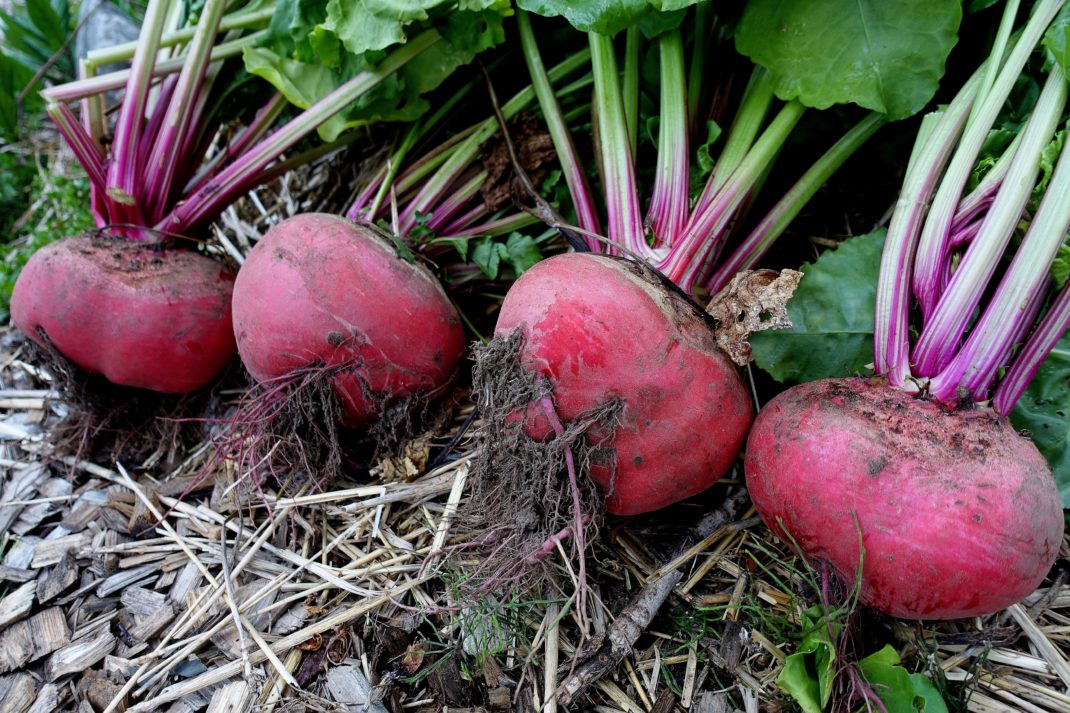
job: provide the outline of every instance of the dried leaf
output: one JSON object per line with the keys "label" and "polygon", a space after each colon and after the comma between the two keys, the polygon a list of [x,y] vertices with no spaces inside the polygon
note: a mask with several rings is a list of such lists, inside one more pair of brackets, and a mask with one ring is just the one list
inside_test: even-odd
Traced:
{"label": "dried leaf", "polygon": [[779,273],[772,270],[742,271],[720,292],[708,303],[707,312],[717,321],[716,336],[718,344],[737,365],[743,366],[751,362],[751,348],[748,340],[751,334],[770,329],[790,328],[792,324],[787,313],[787,305],[798,285],[803,273],[793,270],[785,270]]}
{"label": "dried leaf", "polygon": [[404,653],[401,664],[406,673],[411,676],[419,670],[424,660],[425,653],[422,647],[417,644],[413,644]]}
{"label": "dried leaf", "polygon": [[371,471],[371,475],[376,476],[384,483],[405,482],[411,482],[422,473],[429,459],[432,444],[430,436],[426,434],[406,442],[402,453],[384,456]]}
{"label": "dried leaf", "polygon": [[[527,204],[526,193],[515,174],[506,144],[501,134],[497,133],[482,145],[483,166],[489,175],[479,190],[488,209],[494,211],[512,202],[518,205]],[[530,112],[522,112],[510,124],[510,132],[520,165],[528,175],[534,185],[538,186],[552,165],[556,155],[550,135],[535,115]]]}

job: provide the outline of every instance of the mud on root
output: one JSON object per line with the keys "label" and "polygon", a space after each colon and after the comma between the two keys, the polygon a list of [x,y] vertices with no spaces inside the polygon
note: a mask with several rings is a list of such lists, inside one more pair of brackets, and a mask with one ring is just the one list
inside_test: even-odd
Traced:
{"label": "mud on root", "polygon": [[[30,362],[40,365],[49,374],[67,412],[59,422],[47,430],[51,456],[58,458],[68,457],[96,462],[120,462],[131,468],[173,467],[207,436],[206,422],[223,409],[217,388],[211,386],[189,394],[163,394],[143,389],[114,385],[102,376],[88,373],[73,365],[53,345],[42,329],[38,334],[41,343],[26,339]],[[215,384],[225,383],[230,375],[225,373]]]}
{"label": "mud on root", "polygon": [[[482,423],[474,435],[477,447],[471,478],[471,498],[459,514],[458,527],[473,538],[462,550],[472,564],[465,567],[471,586],[483,592],[500,589],[523,590],[558,580],[550,555],[561,547],[569,554],[571,571],[580,573],[586,549],[601,521],[603,497],[589,476],[591,462],[604,462],[613,455],[601,444],[611,439],[619,420],[621,404],[613,400],[564,425],[556,437],[540,442],[527,435],[523,415],[531,405],[552,404],[552,387],[545,378],[522,367],[520,356],[523,337],[519,332],[474,347],[473,390]],[[574,490],[568,459],[570,455],[577,494]]]}
{"label": "mud on root", "polygon": [[318,491],[359,464],[368,464],[399,451],[421,428],[428,419],[429,397],[419,394],[398,399],[372,392],[360,378],[365,399],[376,404],[379,417],[373,424],[359,432],[344,426],[344,406],[332,383],[334,375],[355,368],[353,363],[332,366],[313,364],[275,379],[253,384],[235,410],[223,423],[223,429],[217,441],[217,456],[233,462],[239,477],[247,478],[241,489],[248,493],[259,492],[268,480],[286,495]]}

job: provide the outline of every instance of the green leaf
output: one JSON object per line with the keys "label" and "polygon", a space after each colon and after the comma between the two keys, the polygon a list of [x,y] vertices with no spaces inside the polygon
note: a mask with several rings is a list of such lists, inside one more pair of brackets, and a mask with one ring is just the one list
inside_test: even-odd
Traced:
{"label": "green leaf", "polygon": [[329,0],[327,7],[327,19],[323,27],[341,38],[346,50],[354,54],[362,54],[370,50],[380,50],[402,42],[406,39],[405,24],[426,21],[430,18],[429,11],[442,4],[444,0],[355,0]]}
{"label": "green leaf", "polygon": [[1040,175],[1032,195],[1032,200],[1038,204],[1047,188],[1054,170],[1055,164],[1063,148],[1067,132],[1063,130],[1057,132],[1053,138],[1042,151],[1040,163]]}
{"label": "green leaf", "polygon": [[547,17],[562,16],[578,30],[586,32],[590,31],[611,35],[632,26],[639,26],[649,38],[679,25],[683,17],[682,10],[694,4],[700,0],[616,0],[612,2],[601,0],[518,0],[518,6],[527,11]]}
{"label": "green leaf", "polygon": [[57,49],[62,46],[66,40],[68,28],[62,24],[59,16],[52,6],[49,0],[25,0],[25,6],[29,17],[34,27],[45,39],[49,44]]}
{"label": "green leaf", "polygon": [[468,262],[469,248],[471,244],[471,240],[467,238],[449,238],[444,241],[453,246],[458,253],[462,261]]}
{"label": "green leaf", "polygon": [[477,242],[472,252],[471,259],[489,279],[497,279],[504,246],[496,242],[490,237],[484,237]]}
{"label": "green leaf", "polygon": [[1048,60],[1059,63],[1065,72],[1070,72],[1070,6],[1064,5],[1045,33],[1042,43]]}
{"label": "green leaf", "polygon": [[983,143],[967,186],[967,193],[973,190],[990,170],[995,167],[1001,157],[1016,136],[1017,132],[1003,127],[991,130]]}
{"label": "green leaf", "polygon": [[1052,265],[1051,272],[1057,289],[1062,289],[1065,285],[1070,277],[1070,245],[1064,243],[1060,248]]}
{"label": "green leaf", "polygon": [[831,636],[839,636],[839,625],[834,622],[830,625],[824,614],[824,608],[816,606],[803,611],[803,624],[806,631],[796,652],[788,656],[776,684],[797,702],[805,713],[820,713],[827,704],[831,695],[836,666],[836,648]]}
{"label": "green leaf", "polygon": [[1012,423],[1016,428],[1029,432],[1035,444],[1051,465],[1061,494],[1064,507],[1070,508],[1070,332],[1064,336],[1041,365],[1029,386],[1010,415]]}
{"label": "green leaf", "polygon": [[886,645],[883,649],[859,661],[859,667],[866,680],[883,703],[889,713],[947,713],[947,707],[939,692],[930,679],[921,674],[912,674],[900,666],[900,657],[890,645]]}
{"label": "green leaf", "polygon": [[[0,137],[12,138],[17,135],[19,127],[16,97],[27,83],[32,79],[33,72],[0,51]],[[28,106],[23,109],[34,110],[39,103],[37,97],[27,95]]]}
{"label": "green leaf", "polygon": [[0,45],[9,57],[19,62],[29,69],[34,72],[50,58],[54,50],[50,48],[46,39],[42,36],[31,26],[0,10],[0,19],[3,23],[3,27],[0,31],[2,38]]}
{"label": "green leaf", "polygon": [[533,237],[513,231],[508,237],[505,245],[508,263],[512,266],[518,277],[542,259],[542,255],[537,243]]}
{"label": "green leaf", "polygon": [[698,167],[701,180],[705,181],[706,177],[711,173],[716,163],[716,159],[711,151],[712,147],[717,141],[721,135],[722,131],[721,127],[713,120],[707,120],[707,136],[706,141],[699,146],[696,151],[696,162]]}
{"label": "green leaf", "polygon": [[246,70],[267,80],[299,108],[310,106],[362,71],[373,70],[393,47],[433,27],[443,38],[318,128],[322,140],[331,141],[350,128],[381,121],[413,121],[429,108],[423,95],[440,85],[447,76],[483,51],[504,41],[503,19],[512,12],[509,0],[468,0],[453,4],[444,0],[365,0],[350,3],[339,0],[279,0],[273,20],[259,47],[244,50]]}
{"label": "green leaf", "polygon": [[955,43],[962,12],[960,0],[798,0],[790,3],[782,0],[751,0],[746,6],[736,38],[738,50],[769,70],[776,76],[776,94],[783,100],[797,99],[807,106],[822,109],[838,103],[853,103],[888,115],[890,119],[901,119],[920,111],[934,95],[944,71],[944,62]]}
{"label": "green leaf", "polygon": [[844,240],[836,250],[823,253],[815,262],[802,265],[804,276],[787,308],[794,327],[788,330],[769,330],[752,335],[751,342],[755,363],[780,382],[800,383],[829,377],[862,374],[873,359],[873,327],[876,284],[885,233],[883,229],[873,233]]}

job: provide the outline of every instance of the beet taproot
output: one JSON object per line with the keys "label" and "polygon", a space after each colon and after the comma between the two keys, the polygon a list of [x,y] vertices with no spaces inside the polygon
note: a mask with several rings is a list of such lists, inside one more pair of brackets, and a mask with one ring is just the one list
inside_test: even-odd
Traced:
{"label": "beet taproot", "polygon": [[205,386],[218,376],[235,354],[230,307],[234,276],[228,268],[206,256],[182,249],[167,249],[133,241],[84,236],[64,239],[46,246],[32,256],[20,274],[12,294],[11,315],[13,323],[35,341],[58,352],[76,366],[88,372],[102,375],[114,384],[148,389],[164,393],[185,393]]}
{"label": "beet taproot", "polygon": [[[558,417],[566,423],[616,400],[621,407],[615,423],[586,434],[606,454],[591,464],[591,476],[604,492],[606,511],[624,516],[656,510],[705,490],[729,470],[744,440],[753,417],[753,406],[738,369],[717,347],[711,326],[693,303],[658,280],[648,269],[618,258],[588,253],[569,253],[543,260],[520,277],[505,297],[496,327],[496,339],[520,330],[523,336],[520,357],[523,367],[549,380]],[[537,439],[550,438],[550,423],[536,408],[529,410],[528,434]]]}
{"label": "beet taproot", "polygon": [[278,379],[302,369],[323,367],[331,371],[331,384],[342,403],[346,425],[359,428],[374,420],[388,401],[409,397],[432,397],[451,381],[466,347],[461,320],[437,279],[423,266],[400,258],[393,245],[374,228],[328,214],[301,214],[288,219],[268,231],[250,253],[238,274],[233,297],[234,327],[241,361],[257,381]]}
{"label": "beet taproot", "polygon": [[760,411],[749,436],[745,458],[747,485],[756,508],[768,526],[811,559],[828,561],[849,584],[854,582],[860,560],[859,537],[864,549],[860,601],[894,616],[916,619],[943,619],[977,616],[1001,610],[1035,590],[1052,566],[1062,540],[1063,518],[1056,486],[1048,464],[1030,440],[1015,431],[1007,419],[985,408],[956,409],[888,387],[883,379],[850,378],[810,382],[782,392]]}

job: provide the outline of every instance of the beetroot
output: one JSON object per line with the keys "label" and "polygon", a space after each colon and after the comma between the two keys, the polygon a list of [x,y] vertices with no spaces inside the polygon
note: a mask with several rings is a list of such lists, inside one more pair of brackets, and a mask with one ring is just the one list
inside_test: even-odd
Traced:
{"label": "beetroot", "polygon": [[[624,515],[653,511],[707,489],[730,469],[754,415],[750,398],[736,366],[719,350],[704,315],[684,297],[661,284],[645,269],[622,259],[588,253],[570,253],[543,260],[522,276],[506,294],[495,332],[502,337],[518,330],[522,333],[521,365],[549,380],[558,417],[565,423],[617,399],[622,406],[615,426],[589,433],[588,438],[609,453],[591,465],[591,476],[605,492],[607,512]],[[544,440],[551,435],[547,419],[534,411],[528,425],[529,435]]]}
{"label": "beetroot", "polygon": [[855,378],[817,381],[792,388],[776,397],[759,413],[748,440],[745,461],[747,484],[754,504],[768,525],[813,558],[828,561],[849,582],[854,582],[859,561],[859,531],[865,552],[861,581],[861,602],[896,616],[920,619],[971,617],[1002,609],[1035,590],[1051,567],[1062,541],[1063,521],[1059,498],[1048,464],[1030,440],[1017,433],[1006,419],[984,408],[954,410],[888,387],[884,380]]}
{"label": "beetroot", "polygon": [[324,367],[331,371],[331,383],[342,404],[347,426],[361,427],[377,417],[386,401],[406,397],[435,395],[453,376],[466,346],[460,318],[437,280],[426,268],[399,258],[393,246],[371,226],[360,225],[330,214],[303,214],[291,218],[270,229],[252,250],[238,274],[233,297],[234,327],[241,360],[259,382],[282,377],[308,367]]}
{"label": "beetroot", "polygon": [[230,300],[234,277],[224,266],[207,257],[186,250],[164,249],[130,241],[80,237],[68,238],[46,246],[31,257],[18,278],[11,300],[11,321],[35,341],[56,350],[81,369],[104,376],[113,383],[168,393],[184,393],[204,386],[214,379],[234,356],[235,348],[231,324]]}

